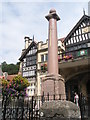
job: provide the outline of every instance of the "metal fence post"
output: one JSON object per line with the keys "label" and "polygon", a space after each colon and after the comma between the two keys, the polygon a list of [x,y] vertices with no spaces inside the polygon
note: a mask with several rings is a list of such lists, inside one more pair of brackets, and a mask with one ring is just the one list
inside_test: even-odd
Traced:
{"label": "metal fence post", "polygon": [[[4,99],[5,101],[4,105],[3,114],[3,120],[5,120],[6,112],[6,108],[7,100],[7,96],[6,94],[6,99]],[[4,101],[3,101],[3,102],[4,102]]]}
{"label": "metal fence post", "polygon": [[17,102],[16,107],[17,105],[16,109],[16,113],[15,120],[19,119],[18,118],[18,109],[19,103],[18,105],[19,99],[19,94],[17,97]]}
{"label": "metal fence post", "polygon": [[59,94],[59,100],[61,100],[61,94]]}
{"label": "metal fence post", "polygon": [[55,93],[53,96],[53,100],[55,100]]}
{"label": "metal fence post", "polygon": [[32,96],[31,108],[31,112],[32,110],[31,115],[31,120],[33,120],[33,99],[34,101],[33,97],[35,96]]}
{"label": "metal fence post", "polygon": [[41,95],[42,104],[43,106],[44,99],[45,101],[44,96],[44,91],[42,97]]}
{"label": "metal fence post", "polygon": [[49,93],[47,94],[48,100],[49,102]]}
{"label": "metal fence post", "polygon": [[21,105],[22,113],[22,120],[23,120],[23,116],[24,110],[24,98],[22,101],[22,107]]}

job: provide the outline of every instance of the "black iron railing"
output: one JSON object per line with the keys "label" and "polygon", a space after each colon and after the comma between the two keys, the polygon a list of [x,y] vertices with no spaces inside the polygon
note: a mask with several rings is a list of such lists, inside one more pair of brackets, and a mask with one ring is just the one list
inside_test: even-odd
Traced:
{"label": "black iron railing", "polygon": [[61,95],[51,95],[47,94],[49,95],[36,96],[26,97],[20,98],[22,97],[18,98],[17,97],[15,98],[9,98],[6,96],[3,98],[2,103],[2,120],[6,120],[10,119],[11,120],[13,119],[18,120],[18,119],[22,120],[26,119],[24,120],[33,120],[31,119],[35,118],[39,119],[40,117],[39,110],[41,106],[42,106],[45,101],[60,100],[61,100],[61,99],[63,95],[59,94]]}
{"label": "black iron railing", "polygon": [[79,102],[80,109],[81,113],[81,116],[82,120],[89,118],[90,118],[90,95],[87,96],[89,97],[87,97],[82,94],[80,97]]}
{"label": "black iron railing", "polygon": [[[42,106],[44,102],[48,101],[52,101],[61,100],[64,95],[58,94],[60,95],[44,95],[44,94],[41,96],[37,96],[25,97],[17,99],[17,98],[12,99],[10,98],[5,97],[2,101],[2,120],[34,120],[32,119],[40,120],[40,115],[39,110],[41,106]],[[89,118],[87,117],[90,116],[90,103],[89,105],[90,95],[86,100],[86,97],[82,96],[80,99],[79,105],[80,105],[81,114],[82,120],[85,118]],[[64,98],[63,100],[65,100]]]}

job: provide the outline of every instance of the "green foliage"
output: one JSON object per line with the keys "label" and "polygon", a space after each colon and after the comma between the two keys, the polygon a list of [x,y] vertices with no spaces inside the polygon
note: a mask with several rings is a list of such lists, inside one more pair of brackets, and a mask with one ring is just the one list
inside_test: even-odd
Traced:
{"label": "green foliage", "polygon": [[27,79],[22,77],[23,76],[17,75],[19,76],[14,77],[12,81],[8,81],[4,79],[2,79],[2,95],[4,96],[8,95],[8,97],[22,96],[25,96],[26,94],[26,89],[29,85],[29,83]]}
{"label": "green foliage", "polygon": [[7,72],[9,75],[13,74],[17,74],[19,70],[19,68],[20,62],[16,63],[16,65],[14,64],[8,64],[5,62],[3,62],[2,65],[2,70],[3,72]]}
{"label": "green foliage", "polygon": [[2,86],[7,86],[9,83],[7,80],[3,79],[2,80]]}
{"label": "green foliage", "polygon": [[9,84],[9,82],[7,80],[3,79],[2,80],[2,95],[7,95],[7,90],[6,92],[7,87]]}
{"label": "green foliage", "polygon": [[41,71],[47,71],[47,64],[45,63],[41,65]]}
{"label": "green foliage", "polygon": [[25,88],[29,86],[29,83],[27,79],[22,77],[22,76],[19,75],[15,77],[14,76],[13,83],[15,85],[15,89],[18,91],[24,90]]}

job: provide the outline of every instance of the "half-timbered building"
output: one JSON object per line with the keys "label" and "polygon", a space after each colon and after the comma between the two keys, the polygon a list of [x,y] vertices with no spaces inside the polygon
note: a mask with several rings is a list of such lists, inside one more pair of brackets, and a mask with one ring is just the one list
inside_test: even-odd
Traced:
{"label": "half-timbered building", "polygon": [[22,62],[22,68],[21,66],[22,70],[22,76],[27,78],[30,83],[30,85],[27,89],[27,94],[30,96],[35,95],[36,78],[37,72],[36,74],[37,65],[36,60],[37,62],[37,43],[33,40],[29,43],[29,39],[28,42],[29,44],[28,45],[26,48],[28,49],[25,49],[21,56],[19,60]]}
{"label": "half-timbered building", "polygon": [[[90,59],[90,16],[88,16],[84,14],[80,20],[77,23],[74,27],[66,37],[64,41],[65,47],[65,52],[62,54],[62,58],[59,64],[59,70],[60,74],[64,77],[66,86],[66,91],[67,99],[73,101],[74,97],[74,93],[77,92],[79,94],[79,98],[82,95],[88,102],[89,105],[90,101],[90,61],[89,63]],[[89,107],[88,109],[90,109]],[[89,111],[90,113],[90,110]],[[89,115],[90,117],[90,114]]]}
{"label": "half-timbered building", "polygon": [[72,58],[76,58],[86,56],[89,54],[90,54],[89,52],[90,42],[90,17],[85,15],[79,20],[79,21],[76,25],[67,36],[64,42],[65,44],[66,49],[65,49],[68,56],[70,54],[74,57]]}

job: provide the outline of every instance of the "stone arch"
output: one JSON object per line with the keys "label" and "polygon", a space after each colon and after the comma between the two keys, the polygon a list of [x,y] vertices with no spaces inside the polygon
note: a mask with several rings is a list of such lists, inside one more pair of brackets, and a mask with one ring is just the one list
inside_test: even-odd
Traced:
{"label": "stone arch", "polygon": [[84,74],[88,73],[89,75],[90,71],[86,70],[84,71],[78,71],[70,75],[68,75],[65,79],[66,82],[76,76],[81,75],[79,74]]}
{"label": "stone arch", "polygon": [[[72,101],[73,101],[74,92],[77,92],[78,94],[82,94],[81,93],[85,96],[87,97],[88,95],[87,94],[88,88],[90,91],[90,87],[89,85],[87,90],[88,80],[89,82],[88,77],[89,79],[88,75],[90,74],[88,71],[83,71],[81,72],[75,73],[68,77],[66,80],[65,87],[66,85],[66,94],[68,99]],[[90,86],[90,81],[89,84]]]}

